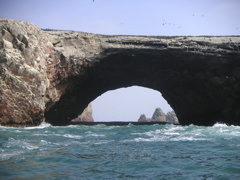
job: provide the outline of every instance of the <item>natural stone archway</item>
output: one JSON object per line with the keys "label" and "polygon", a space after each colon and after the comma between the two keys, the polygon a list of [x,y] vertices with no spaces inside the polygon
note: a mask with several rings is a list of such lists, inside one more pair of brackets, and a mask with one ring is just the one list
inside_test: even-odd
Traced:
{"label": "natural stone archway", "polygon": [[[57,105],[53,108],[67,109],[71,103],[76,109],[76,113],[82,108],[80,103],[86,94],[88,95],[86,104],[108,90],[135,85],[151,88],[160,91],[164,97],[174,109],[179,119],[181,124],[188,124],[211,125],[218,121],[221,121],[231,123],[239,122],[237,114],[232,114],[232,101],[238,103],[232,93],[235,93],[234,87],[238,88],[238,83],[233,75],[239,71],[235,68],[236,58],[225,60],[225,57],[216,57],[212,55],[188,53],[177,49],[167,49],[162,51],[149,49],[115,49],[114,53],[107,56],[100,60],[100,62],[93,67],[88,69],[88,76],[85,82],[76,86],[70,94],[66,94],[66,103],[63,95],[61,107]],[[61,122],[67,119],[67,112],[59,113],[54,111],[50,111],[46,114],[47,119],[51,119],[53,124],[58,124],[59,120],[64,117]],[[68,102],[70,97],[74,97],[75,101]],[[69,119],[73,118],[69,114]],[[107,54],[110,52],[104,52]]]}
{"label": "natural stone archway", "polygon": [[[181,124],[211,125],[217,122],[240,125],[240,37],[158,37],[136,36],[108,36],[69,31],[43,31],[30,23],[1,19],[1,63],[0,116],[1,124],[24,124],[35,125],[45,120],[54,125],[66,125],[74,118],[94,99],[103,93],[109,90],[136,85],[146,87],[160,91],[176,113]],[[21,102],[21,106],[16,104]]]}

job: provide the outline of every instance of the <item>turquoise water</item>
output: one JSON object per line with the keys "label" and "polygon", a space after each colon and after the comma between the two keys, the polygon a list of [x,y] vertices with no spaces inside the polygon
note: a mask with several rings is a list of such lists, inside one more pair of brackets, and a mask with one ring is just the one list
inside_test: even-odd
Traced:
{"label": "turquoise water", "polygon": [[186,126],[162,125],[137,126],[131,125],[121,127],[100,125],[94,126],[79,126],[53,127],[47,124],[43,124],[38,127],[32,128],[14,128],[0,127],[0,179],[88,179],[136,179],[140,180],[173,179],[223,179],[240,179],[240,127],[217,124],[212,127]]}

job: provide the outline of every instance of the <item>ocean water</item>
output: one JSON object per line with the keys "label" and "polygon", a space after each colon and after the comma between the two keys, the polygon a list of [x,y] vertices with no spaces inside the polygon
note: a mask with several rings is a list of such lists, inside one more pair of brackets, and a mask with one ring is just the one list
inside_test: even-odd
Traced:
{"label": "ocean water", "polygon": [[82,179],[86,180],[99,179],[123,179],[152,180],[164,179],[168,180],[183,179],[181,180],[191,179],[195,180],[200,179],[216,179],[221,180],[230,179],[236,180],[240,179],[240,127],[234,126],[227,126],[223,124],[217,124],[212,127],[207,127],[195,126],[153,125],[137,126],[133,125],[123,126],[107,126],[103,125],[89,126],[77,126],[55,127],[46,124],[42,124],[38,127],[30,128],[12,128],[0,126],[0,179]]}

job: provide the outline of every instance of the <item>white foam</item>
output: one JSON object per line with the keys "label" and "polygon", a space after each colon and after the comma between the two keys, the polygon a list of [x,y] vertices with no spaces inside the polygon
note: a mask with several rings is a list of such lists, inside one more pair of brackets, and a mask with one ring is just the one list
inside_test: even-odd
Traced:
{"label": "white foam", "polygon": [[14,129],[16,129],[16,127],[12,127],[4,126],[0,125],[1,130]]}
{"label": "white foam", "polygon": [[12,152],[1,152],[0,157],[0,161],[10,160],[8,159],[18,156],[24,152],[21,151],[16,151]]}
{"label": "white foam", "polygon": [[50,143],[50,142],[43,140],[42,140],[39,142],[43,145],[51,144]]}
{"label": "white foam", "polygon": [[198,131],[193,131],[183,132],[184,128],[182,131],[182,129],[177,127],[172,127],[174,128],[166,129],[160,129],[152,131],[150,131],[142,133],[131,133],[131,135],[137,136],[139,136],[129,140],[124,140],[127,142],[134,142],[132,141],[139,142],[156,142],[163,141],[161,142],[170,141],[200,141],[207,140],[207,138],[202,134],[200,130]]}
{"label": "white foam", "polygon": [[86,135],[86,137],[105,137],[105,135],[98,134],[94,133]]}
{"label": "white foam", "polygon": [[78,135],[64,134],[63,137],[65,137],[73,139],[81,139],[83,137]]}
{"label": "white foam", "polygon": [[225,124],[221,123],[217,123],[212,126],[214,127],[229,127]]}
{"label": "white foam", "polygon": [[51,124],[44,122],[42,122],[39,126],[31,127],[25,127],[25,129],[42,129],[46,128],[51,127]]}
{"label": "white foam", "polygon": [[180,133],[176,132],[166,132],[165,135],[180,135]]}
{"label": "white foam", "polygon": [[134,142],[132,141],[139,142],[159,142],[174,141],[202,141],[207,139],[201,138],[197,138],[190,136],[191,137],[182,136],[170,138],[166,136],[161,136],[163,137],[159,137],[143,138],[135,138],[131,140],[125,140],[125,142]]}
{"label": "white foam", "polygon": [[202,141],[207,139],[201,138],[196,138],[192,136],[187,136],[189,137],[185,136],[181,136],[183,137],[179,136],[179,137],[176,137],[169,140],[172,141]]}
{"label": "white foam", "polygon": [[107,144],[112,142],[112,140],[103,140],[99,141],[93,144],[99,144],[97,145],[102,144]]}
{"label": "white foam", "polygon": [[39,134],[41,133],[36,133],[35,135],[35,133],[31,135],[33,136],[37,136],[46,137],[50,135],[48,134],[43,134],[48,132],[49,131],[44,131],[46,132]]}
{"label": "white foam", "polygon": [[28,143],[24,143],[22,146],[22,147],[27,149],[30,150],[38,149],[40,147],[32,145]]}
{"label": "white foam", "polygon": [[10,138],[8,142],[6,143],[5,147],[7,148],[11,148],[11,149],[16,147],[19,148],[19,147],[23,149],[32,150],[40,148],[36,145],[34,145],[23,140],[17,140],[13,138]]}
{"label": "white foam", "polygon": [[37,149],[40,147],[31,144],[27,142],[19,140],[15,140],[15,141],[11,143],[14,143],[24,149],[33,150],[33,149]]}

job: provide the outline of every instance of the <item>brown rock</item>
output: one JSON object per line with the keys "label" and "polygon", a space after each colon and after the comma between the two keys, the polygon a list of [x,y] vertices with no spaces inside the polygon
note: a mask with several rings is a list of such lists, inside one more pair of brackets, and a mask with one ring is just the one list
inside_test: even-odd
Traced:
{"label": "brown rock", "polygon": [[30,23],[4,19],[0,19],[0,39],[1,43],[0,50],[0,114],[0,122],[2,125],[7,124],[28,124],[37,125],[44,121],[45,100],[44,98],[49,86],[47,74],[47,67],[46,63],[49,59],[48,55],[54,50],[52,44],[48,39],[44,32],[37,27]]}

